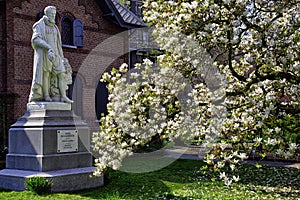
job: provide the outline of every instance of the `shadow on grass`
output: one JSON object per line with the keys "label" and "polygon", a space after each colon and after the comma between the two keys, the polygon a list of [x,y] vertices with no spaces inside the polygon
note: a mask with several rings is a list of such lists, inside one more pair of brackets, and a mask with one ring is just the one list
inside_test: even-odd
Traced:
{"label": "shadow on grass", "polygon": [[[146,199],[151,197],[155,199],[159,199],[163,197],[167,199],[174,199],[175,197],[172,193],[171,189],[167,186],[164,182],[178,183],[178,188],[184,183],[190,183],[197,180],[191,180],[191,177],[195,171],[200,169],[203,164],[202,162],[197,162],[189,160],[177,160],[177,161],[166,167],[160,170],[146,173],[129,173],[120,171],[116,171],[109,169],[105,174],[105,186],[100,188],[91,190],[81,191],[78,195],[95,199]],[[181,198],[176,196],[176,199],[186,199],[186,197]]]}

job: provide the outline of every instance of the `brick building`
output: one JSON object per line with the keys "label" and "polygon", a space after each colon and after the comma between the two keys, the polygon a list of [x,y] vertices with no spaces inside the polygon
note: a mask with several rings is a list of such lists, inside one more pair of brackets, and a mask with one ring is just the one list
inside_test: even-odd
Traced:
{"label": "brick building", "polygon": [[87,121],[92,129],[98,127],[95,121],[97,112],[105,112],[106,94],[104,83],[99,83],[99,79],[102,73],[109,70],[113,67],[118,67],[122,63],[128,61],[128,36],[126,30],[145,26],[145,24],[134,14],[116,0],[70,0],[66,1],[54,0],[0,0],[0,111],[0,147],[7,145],[7,133],[10,125],[14,123],[16,119],[24,114],[28,100],[32,78],[33,50],[31,46],[32,25],[43,15],[43,9],[50,4],[57,8],[57,14],[56,18],[57,24],[61,31],[63,46],[64,56],[68,58],[73,70],[74,83],[70,87],[68,95],[72,97],[75,101],[73,108],[77,114]]}

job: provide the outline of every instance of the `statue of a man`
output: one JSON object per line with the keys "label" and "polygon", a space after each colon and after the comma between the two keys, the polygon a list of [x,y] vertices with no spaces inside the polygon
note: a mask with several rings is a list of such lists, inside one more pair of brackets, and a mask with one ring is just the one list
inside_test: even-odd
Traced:
{"label": "statue of a man", "polygon": [[[38,101],[47,101],[49,102],[54,100],[68,103],[74,103],[66,95],[66,84],[70,84],[68,79],[65,78],[71,76],[71,70],[66,68],[70,67],[67,59],[64,57],[62,49],[61,38],[59,30],[55,23],[56,12],[56,8],[52,6],[49,6],[44,9],[44,16],[37,22],[33,26],[33,33],[31,41],[34,52],[33,77],[29,100],[29,102]],[[57,95],[59,98],[57,100]]]}

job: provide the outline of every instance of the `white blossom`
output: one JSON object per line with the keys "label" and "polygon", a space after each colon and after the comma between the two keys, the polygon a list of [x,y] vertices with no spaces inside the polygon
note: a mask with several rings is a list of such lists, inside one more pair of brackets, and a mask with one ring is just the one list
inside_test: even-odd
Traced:
{"label": "white blossom", "polygon": [[[299,46],[299,13],[300,5],[294,0],[286,1],[284,10],[280,1],[241,1],[224,0],[220,1],[167,1],[160,3],[154,0],[144,0],[144,19],[150,26],[154,26],[153,37],[159,49],[164,52],[158,59],[158,66],[148,59],[137,65],[138,71],[126,72],[129,66],[124,65],[110,73],[104,73],[100,81],[108,81],[109,98],[108,115],[101,118],[101,132],[93,134],[94,151],[98,152],[95,174],[100,174],[107,167],[120,167],[122,158],[130,155],[136,146],[146,144],[155,135],[172,140],[179,137],[187,139],[198,137],[204,140],[204,145],[211,148],[211,154],[207,155],[205,160],[207,164],[216,167],[220,170],[227,164],[234,172],[240,160],[247,159],[248,152],[254,152],[259,153],[260,149],[265,149],[283,157],[290,158],[296,152],[299,144],[290,144],[286,138],[289,133],[277,123],[282,117],[291,116],[287,111],[298,109],[300,104],[299,95],[300,87],[296,77],[300,77]],[[240,180],[238,176],[229,177],[224,173],[220,173],[220,178],[229,186],[235,181]],[[270,9],[281,12],[278,17]],[[177,111],[171,114],[167,112],[173,109]],[[236,148],[241,145],[245,148]],[[281,150],[277,148],[287,147]],[[232,151],[228,152],[231,147]]]}

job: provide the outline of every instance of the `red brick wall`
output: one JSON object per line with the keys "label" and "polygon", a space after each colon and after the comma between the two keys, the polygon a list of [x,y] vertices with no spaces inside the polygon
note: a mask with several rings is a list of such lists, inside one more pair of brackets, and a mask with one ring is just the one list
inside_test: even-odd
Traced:
{"label": "red brick wall", "polygon": [[5,56],[5,5],[2,1],[2,3],[0,3],[0,56],[1,54],[0,61],[0,91],[1,93],[4,89],[5,85],[4,86],[5,75],[5,71],[4,66],[5,58],[4,54]]}
{"label": "red brick wall", "polygon": [[[26,106],[28,99],[32,77],[33,50],[30,43],[32,32],[32,26],[35,22],[37,14],[42,11],[47,5],[54,5],[57,9],[57,18],[59,28],[60,26],[60,20],[65,13],[70,13],[76,18],[80,19],[84,24],[84,47],[75,49],[67,48],[63,48],[65,57],[69,59],[74,74],[77,74],[84,60],[92,50],[104,40],[122,31],[120,27],[102,18],[102,13],[95,0],[69,0],[65,1],[57,0],[16,0],[12,1],[6,1],[7,5],[6,12],[7,10],[6,18],[7,34],[6,36],[8,44],[7,51],[7,90],[13,93],[17,93],[19,96],[11,107],[11,114],[14,120],[23,115],[26,110]],[[83,94],[84,98],[83,103],[83,118],[87,119],[92,127],[96,116],[90,116],[91,110],[95,110],[94,94],[90,93],[87,88],[92,88],[97,85],[97,81],[100,77],[100,73],[97,79],[93,78],[95,83],[89,81],[83,80]],[[127,60],[125,56],[116,60],[112,65],[102,66],[102,63],[93,63],[106,69],[112,66],[118,66],[123,62]],[[95,76],[91,70],[91,73]]]}
{"label": "red brick wall", "polygon": [[5,5],[2,1],[0,4],[0,56],[0,104],[0,149],[7,144],[7,136],[6,131],[7,133],[7,129],[5,126],[6,117],[6,113],[3,113],[2,111],[7,108],[4,106],[4,100],[5,80],[5,68],[4,70],[5,54]]}

